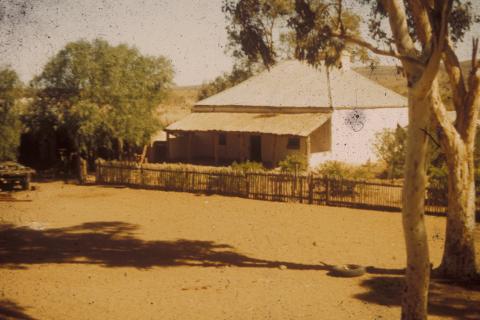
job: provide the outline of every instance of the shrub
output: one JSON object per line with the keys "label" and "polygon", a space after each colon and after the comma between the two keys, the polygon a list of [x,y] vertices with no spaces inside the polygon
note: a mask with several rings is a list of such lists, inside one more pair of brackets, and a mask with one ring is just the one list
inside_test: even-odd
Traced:
{"label": "shrub", "polygon": [[257,162],[249,161],[247,160],[246,162],[236,163],[238,162],[233,162],[230,166],[232,170],[237,171],[246,172],[265,171],[264,167],[261,163]]}
{"label": "shrub", "polygon": [[407,131],[406,129],[399,126],[395,129],[386,129],[376,134],[374,145],[378,157],[383,161],[385,168],[379,177],[393,179],[403,177],[403,170],[405,159],[405,155]]}
{"label": "shrub", "polygon": [[308,162],[306,156],[301,154],[290,154],[283,160],[279,162],[279,166],[282,172],[294,173],[297,172],[303,172],[307,170],[308,168]]}
{"label": "shrub", "polygon": [[439,167],[435,167],[431,166],[429,172],[429,182],[439,184],[446,183],[448,174],[448,169],[444,166]]}
{"label": "shrub", "polygon": [[374,179],[378,170],[376,166],[372,163],[368,163],[363,165],[353,165],[349,164],[339,161],[327,161],[316,168],[315,172],[324,176],[342,179],[365,180]]}

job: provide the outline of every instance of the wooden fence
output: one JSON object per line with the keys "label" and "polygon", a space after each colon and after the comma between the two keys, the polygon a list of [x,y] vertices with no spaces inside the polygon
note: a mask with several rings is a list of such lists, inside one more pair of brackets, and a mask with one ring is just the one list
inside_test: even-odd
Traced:
{"label": "wooden fence", "polygon": [[[327,178],[311,174],[307,175],[300,175],[280,173],[252,172],[246,173],[225,169],[199,169],[154,165],[145,165],[141,166],[130,163],[123,163],[97,162],[96,183],[101,184],[125,185],[133,187],[186,192],[227,195],[255,199],[275,201],[308,203],[312,204],[370,209],[397,211],[401,210],[402,186],[398,184]],[[446,192],[445,188],[431,186],[428,190],[425,203],[427,213],[442,215],[446,213]]]}

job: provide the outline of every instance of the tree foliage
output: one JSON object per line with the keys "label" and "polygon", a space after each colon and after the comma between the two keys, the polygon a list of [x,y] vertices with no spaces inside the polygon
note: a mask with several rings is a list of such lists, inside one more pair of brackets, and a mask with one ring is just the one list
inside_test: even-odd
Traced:
{"label": "tree foliage", "polygon": [[219,76],[212,81],[208,83],[203,84],[200,89],[198,96],[199,100],[204,99],[231,87],[235,86],[239,83],[244,81],[252,76],[257,73],[256,69],[253,65],[249,63],[245,64],[240,64],[238,63],[233,66],[232,71]]}
{"label": "tree foliage", "polygon": [[[407,128],[398,126],[395,130],[386,129],[376,135],[374,145],[378,157],[383,161],[386,168],[382,176],[391,179],[403,178],[404,174],[403,170],[404,168],[406,153],[406,140]],[[442,150],[438,145],[438,134],[430,138],[436,140],[429,144],[428,157],[429,161],[427,171],[430,181],[446,184],[448,172],[446,165],[446,160]],[[474,153],[473,153],[475,168],[480,168],[480,131],[477,131],[476,135]],[[480,181],[480,170],[477,169],[475,173],[476,181]]]}
{"label": "tree foliage", "polygon": [[37,97],[27,118],[27,122],[31,128],[37,132],[55,131],[65,133],[71,141],[73,151],[88,154],[94,153],[100,148],[112,149],[113,143],[133,147],[147,143],[150,137],[159,127],[155,112],[158,103],[164,98],[172,83],[173,69],[170,61],[163,57],[144,56],[135,48],[122,44],[114,46],[103,40],[97,39],[91,42],[82,40],[70,43],[48,61],[41,74],[34,78],[32,85],[37,92]]}
{"label": "tree foliage", "polygon": [[[290,28],[288,17],[293,14],[295,7],[295,2],[291,0],[255,0],[239,1],[225,0],[223,7],[224,12],[231,23],[227,27],[228,41],[227,52],[231,54],[235,62],[231,71],[219,76],[209,83],[202,85],[199,94],[199,99],[203,99],[234,86],[265,69],[264,64],[268,66],[272,65],[276,59],[290,59],[297,55],[308,55],[306,49],[307,39],[301,46],[296,44],[299,38],[295,36],[295,31]],[[349,47],[348,50],[353,57],[365,63],[369,63],[373,68],[379,61],[374,58],[363,48],[357,48]],[[344,13],[344,24],[357,34],[359,26],[359,17],[353,14]],[[323,59],[327,58],[340,65],[340,55],[338,54],[333,57],[323,54]],[[299,52],[297,48],[304,48]]]}
{"label": "tree foliage", "polygon": [[306,156],[302,154],[298,154],[297,153],[293,154],[289,154],[284,158],[286,159],[281,160],[278,164],[279,167],[282,172],[291,173],[300,173],[304,172],[308,170],[308,160]]}
{"label": "tree foliage", "polygon": [[398,125],[395,130],[385,129],[377,134],[375,140],[374,145],[377,155],[384,163],[386,167],[384,176],[387,178],[392,179],[402,178],[404,169],[406,152],[406,140],[407,130]]}
{"label": "tree foliage", "polygon": [[16,160],[17,152],[20,142],[21,128],[22,130],[18,105],[18,99],[20,98],[21,88],[21,83],[16,72],[9,68],[2,68],[0,71],[0,161],[9,160]]}
{"label": "tree foliage", "polygon": [[[313,65],[319,65],[324,64],[341,66],[341,57],[344,50],[348,51],[351,56],[365,63],[376,64],[377,60],[369,52],[365,47],[353,45],[335,36],[348,33],[348,37],[359,37],[361,20],[357,14],[343,9],[341,1],[326,1],[314,0],[310,1],[288,0],[224,0],[223,9],[229,22],[227,29],[230,41],[230,47],[234,49],[235,55],[245,57],[254,62],[262,61],[267,67],[273,65],[276,60],[295,57],[302,60],[306,60]],[[338,15],[342,16],[340,21]]]}

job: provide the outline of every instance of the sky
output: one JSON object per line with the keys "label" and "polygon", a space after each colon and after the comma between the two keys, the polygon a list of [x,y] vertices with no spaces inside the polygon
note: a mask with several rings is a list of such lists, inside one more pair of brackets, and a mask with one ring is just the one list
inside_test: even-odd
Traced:
{"label": "sky", "polygon": [[[39,74],[46,62],[69,42],[81,39],[91,40],[97,38],[103,38],[112,44],[125,43],[136,47],[144,54],[165,56],[172,61],[175,69],[175,81],[177,85],[196,85],[213,79],[217,76],[231,69],[234,60],[224,51],[227,41],[225,17],[221,10],[222,0],[0,0],[0,65],[9,65],[17,71],[24,82],[28,82],[35,74]],[[459,46],[458,51],[462,59],[467,59],[470,51],[470,45],[466,43]],[[480,36],[480,28],[477,26],[466,38],[470,41],[472,35]],[[392,61],[383,60],[386,64]]]}

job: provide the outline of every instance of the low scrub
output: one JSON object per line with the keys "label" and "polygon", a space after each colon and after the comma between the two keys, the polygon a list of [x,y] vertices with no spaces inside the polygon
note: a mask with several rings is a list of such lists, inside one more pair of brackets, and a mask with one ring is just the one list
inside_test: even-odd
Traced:
{"label": "low scrub", "polygon": [[238,171],[246,173],[247,172],[253,172],[266,171],[265,167],[261,163],[257,162],[247,161],[246,162],[236,163],[238,162],[233,162],[230,167],[233,171]]}
{"label": "low scrub", "polygon": [[316,168],[314,171],[315,174],[320,174],[320,175],[339,179],[358,180],[373,180],[377,178],[379,171],[378,165],[372,163],[368,163],[363,165],[354,165],[338,161],[327,161]]}
{"label": "low scrub", "polygon": [[305,155],[297,154],[290,154],[283,160],[279,162],[279,166],[281,171],[283,172],[290,173],[302,173],[308,170],[308,163],[307,158]]}

